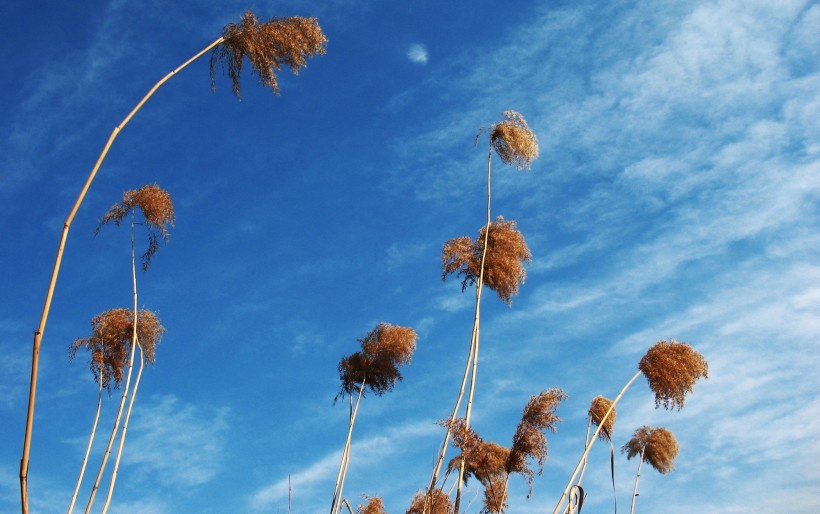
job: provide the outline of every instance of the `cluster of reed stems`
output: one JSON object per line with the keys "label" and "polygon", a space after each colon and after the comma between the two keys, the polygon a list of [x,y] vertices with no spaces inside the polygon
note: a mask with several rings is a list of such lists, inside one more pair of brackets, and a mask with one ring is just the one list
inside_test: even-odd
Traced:
{"label": "cluster of reed stems", "polygon": [[39,322],[33,337],[31,373],[25,431],[19,475],[22,513],[27,514],[29,510],[28,487],[28,475],[36,400],[40,350],[57,282],[70,227],[112,145],[122,130],[160,87],[183,69],[210,51],[212,55],[210,62],[212,87],[215,87],[214,75],[215,67],[219,62],[226,67],[236,96],[240,96],[240,76],[244,61],[248,60],[261,83],[279,94],[276,72],[286,65],[296,74],[306,64],[307,58],[324,53],[327,40],[315,18],[294,17],[277,18],[261,23],[252,12],[247,11],[239,23],[231,23],[224,28],[221,36],[159,80],[112,131],[71,208],[63,226]]}

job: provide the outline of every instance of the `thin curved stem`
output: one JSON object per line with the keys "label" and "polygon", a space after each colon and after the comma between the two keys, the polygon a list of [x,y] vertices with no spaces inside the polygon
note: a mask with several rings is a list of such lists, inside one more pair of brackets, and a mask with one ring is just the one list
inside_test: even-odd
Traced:
{"label": "thin curved stem", "polygon": [[366,380],[362,380],[355,406],[351,411],[349,418],[349,425],[348,432],[337,476],[335,489],[331,507],[330,514],[337,514],[341,507],[343,487],[346,476],[347,468],[349,461],[349,455],[352,437],[353,428],[360,403],[364,390]]}
{"label": "thin curved stem", "polygon": [[587,457],[590,450],[598,437],[598,435],[605,425],[609,415],[612,413],[616,405],[623,396],[626,391],[642,373],[640,369],[626,384],[614,400],[598,424],[598,426],[587,444],[584,452],[580,459],[552,514],[558,514],[572,487],[574,481]]}
{"label": "thin curved stem", "polygon": [[634,514],[635,505],[638,494],[638,487],[642,465],[644,460],[644,456],[645,448],[642,448],[640,458],[635,480],[632,498],[630,514]]}
{"label": "thin curved stem", "polygon": [[101,363],[100,368],[99,384],[98,399],[95,416],[90,435],[84,457],[78,477],[77,483],[71,499],[70,504],[67,510],[67,514],[72,514],[73,510],[82,482],[95,436],[101,410],[104,367]]}
{"label": "thin curved stem", "polygon": [[212,49],[223,42],[224,38],[220,37],[157,82],[123,120],[114,128],[88,177],[64,223],[58,248],[47,291],[43,309],[37,329],[34,334],[29,397],[22,455],[20,465],[21,504],[22,514],[28,514],[28,474],[36,395],[39,364],[39,353],[60,269],[65,246],[71,224],[112,144],[120,132],[147,101],[162,85],[181,70]]}

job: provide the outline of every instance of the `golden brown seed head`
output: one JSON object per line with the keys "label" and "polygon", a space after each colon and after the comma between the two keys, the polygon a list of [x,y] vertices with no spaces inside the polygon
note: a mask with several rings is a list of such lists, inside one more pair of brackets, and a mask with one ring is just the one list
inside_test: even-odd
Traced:
{"label": "golden brown seed head", "polygon": [[535,459],[538,463],[538,473],[540,474],[548,454],[547,440],[544,431],[549,430],[553,432],[557,431],[557,423],[562,420],[554,413],[559,404],[568,397],[564,391],[559,388],[552,388],[532,397],[524,408],[521,419],[513,438],[513,444],[506,465],[507,473],[516,472],[526,476],[531,487],[534,473],[528,463],[528,459]]}
{"label": "golden brown seed head", "polygon": [[148,229],[149,244],[148,249],[142,256],[144,270],[148,270],[151,258],[159,248],[159,237],[167,242],[170,236],[169,227],[173,226],[175,218],[174,206],[170,194],[156,184],[149,184],[135,190],[130,190],[125,192],[121,203],[115,204],[104,215],[99,222],[96,230],[97,234],[103,226],[112,221],[118,227],[125,217],[139,209],[142,213]]}
{"label": "golden brown seed head", "polygon": [[490,136],[490,143],[504,163],[514,165],[518,170],[529,168],[532,162],[538,157],[539,149],[537,139],[535,135],[528,126],[522,115],[515,111],[505,111],[503,115],[505,119],[493,126]]}
{"label": "golden brown seed head", "polygon": [[341,390],[336,398],[352,395],[364,383],[371,391],[380,396],[394,387],[397,381],[403,380],[399,367],[410,363],[412,355],[416,347],[417,335],[413,328],[396,326],[385,323],[381,323],[364,338],[359,340],[362,350],[348,356],[343,357],[338,367],[341,381]]}
{"label": "golden brown seed head", "polygon": [[[429,495],[424,492],[418,492],[412,500],[409,508],[407,509],[406,514],[454,514],[454,506],[449,496],[439,489],[434,488]],[[425,509],[425,502],[427,505]]]}
{"label": "golden brown seed head", "polygon": [[[92,334],[89,338],[82,338],[75,340],[68,350],[70,359],[73,359],[80,348],[85,348],[91,351],[92,357],[89,364],[96,381],[110,391],[112,378],[116,389],[120,384],[129,359],[133,335],[133,311],[123,308],[116,308],[102,313],[91,320]],[[146,361],[150,364],[154,363],[156,346],[160,342],[165,330],[156,315],[148,310],[138,310],[137,337]]]}
{"label": "golden brown seed head", "polygon": [[[522,234],[518,231],[514,220],[505,220],[500,216],[491,224],[487,239],[487,250],[484,267],[484,284],[498,293],[499,297],[509,305],[511,298],[518,293],[519,285],[525,281],[526,273],[523,264],[531,261],[531,254]],[[466,236],[455,238],[445,243],[442,254],[442,279],[453,273],[463,277],[462,290],[476,282],[480,274],[486,227],[482,227],[475,242]]]}
{"label": "golden brown seed head", "polygon": [[679,451],[679,446],[672,432],[664,428],[653,428],[649,426],[643,426],[636,430],[632,438],[622,448],[622,452],[627,453],[628,459],[639,456],[662,474],[670,473],[674,468],[674,461]]}
{"label": "golden brown seed head", "polygon": [[686,394],[691,392],[696,381],[701,377],[708,378],[708,365],[704,357],[687,344],[678,342],[673,339],[669,341],[662,340],[651,347],[639,363],[639,369],[646,377],[650,387],[655,393],[656,408],[662,405],[667,409],[676,408],[680,410],[684,404]]}
{"label": "golden brown seed head", "polygon": [[508,506],[506,500],[507,496],[506,479],[506,475],[493,475],[484,486],[484,492],[483,507],[480,514],[492,514],[505,512]]}
{"label": "golden brown seed head", "polygon": [[377,496],[369,497],[363,494],[363,498],[368,501],[366,504],[357,506],[357,514],[386,514],[384,509],[383,502],[381,498]]}
{"label": "golden brown seed head", "polygon": [[[592,400],[588,413],[591,422],[597,426],[601,425],[601,421],[604,417],[612,405],[612,401],[602,396],[597,396]],[[599,439],[606,441],[610,441],[616,418],[616,410],[613,408],[603,425],[602,429],[599,433]]]}
{"label": "golden brown seed head", "polygon": [[227,71],[232,83],[233,93],[241,99],[240,77],[243,65],[246,58],[251,64],[261,83],[279,94],[276,72],[281,70],[283,65],[290,67],[294,74],[307,64],[307,58],[324,53],[327,40],[315,18],[294,17],[282,18],[273,18],[264,23],[260,23],[252,12],[247,11],[239,23],[227,24],[223,30],[224,42],[215,48],[210,59],[210,68],[212,87],[215,91],[215,68],[217,61],[228,67]]}

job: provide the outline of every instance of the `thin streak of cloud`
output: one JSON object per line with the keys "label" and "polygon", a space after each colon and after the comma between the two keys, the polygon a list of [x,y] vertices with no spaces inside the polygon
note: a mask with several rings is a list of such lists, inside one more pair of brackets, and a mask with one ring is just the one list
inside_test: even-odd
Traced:
{"label": "thin streak of cloud", "polygon": [[422,44],[412,44],[408,49],[406,54],[409,60],[417,64],[426,65],[429,60],[429,55],[426,46]]}

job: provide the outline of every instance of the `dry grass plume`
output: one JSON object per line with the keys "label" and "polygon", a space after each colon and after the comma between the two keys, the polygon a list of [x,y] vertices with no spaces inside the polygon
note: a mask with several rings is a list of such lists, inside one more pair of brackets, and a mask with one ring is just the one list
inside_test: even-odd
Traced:
{"label": "dry grass plume", "polygon": [[568,397],[564,391],[559,388],[552,388],[532,397],[523,410],[521,419],[513,438],[513,442],[507,463],[507,471],[511,473],[516,472],[526,476],[531,487],[534,473],[527,462],[528,458],[538,461],[538,473],[540,474],[548,454],[547,440],[544,431],[548,430],[555,432],[560,419],[554,412],[562,401]]}
{"label": "dry grass plume", "polygon": [[[92,334],[89,338],[78,338],[68,348],[69,358],[73,360],[78,350],[84,348],[90,351],[92,356],[89,364],[96,382],[102,381],[102,386],[110,391],[112,386],[111,382],[113,378],[115,388],[121,384],[124,372],[128,364],[133,332],[133,311],[123,308],[116,308],[104,312],[94,317],[91,322]],[[156,345],[160,342],[165,330],[155,314],[148,310],[140,310],[138,314],[137,335],[147,363],[154,363]]]}
{"label": "dry grass plume", "polygon": [[114,204],[104,215],[100,220],[95,233],[99,232],[103,226],[112,222],[118,227],[125,217],[138,209],[142,212],[148,230],[149,244],[148,249],[142,256],[143,270],[147,270],[150,265],[151,258],[159,248],[159,241],[160,237],[167,242],[170,236],[168,228],[173,226],[175,218],[174,206],[170,195],[167,191],[155,184],[149,184],[135,190],[130,190],[125,192],[121,203]]}
{"label": "dry grass plume", "polygon": [[218,62],[225,68],[232,82],[232,89],[237,98],[241,98],[240,76],[246,57],[262,84],[272,89],[275,94],[279,94],[276,72],[288,65],[295,75],[306,65],[307,58],[324,53],[327,40],[315,18],[294,17],[282,18],[273,18],[262,24],[251,11],[247,11],[239,23],[230,23],[223,28],[224,42],[214,49],[210,61],[210,68],[212,87],[215,91],[215,68]]}
{"label": "dry grass plume", "polygon": [[[484,268],[484,284],[498,293],[499,297],[509,305],[512,297],[518,293],[519,285],[525,281],[526,273],[523,264],[531,261],[532,256],[521,232],[517,230],[515,220],[505,220],[500,216],[490,226],[487,242],[487,250]],[[442,280],[452,273],[463,278],[462,290],[475,283],[479,277],[486,227],[481,227],[477,239],[473,240],[466,236],[455,238],[445,243],[442,254]]]}
{"label": "dry grass plume", "polygon": [[529,168],[532,162],[538,157],[539,149],[536,136],[528,126],[525,119],[519,112],[509,110],[503,113],[505,119],[493,126],[490,135],[491,145],[503,162],[515,166],[518,170]]}
{"label": "dry grass plume", "polygon": [[700,377],[708,378],[708,365],[704,357],[687,344],[678,342],[673,339],[669,341],[661,340],[650,348],[639,363],[639,369],[646,377],[650,387],[655,394],[656,407],[662,405],[667,409],[676,408],[680,410],[684,405],[686,394],[692,391],[694,385]]}
{"label": "dry grass plume", "polygon": [[628,460],[639,455],[661,474],[670,473],[674,468],[674,461],[679,451],[679,446],[673,433],[666,428],[654,428],[650,426],[642,426],[636,430],[633,436],[622,448],[622,452],[626,453]]}
{"label": "dry grass plume", "polygon": [[[424,492],[418,492],[411,501],[411,506],[407,509],[406,514],[454,514],[454,506],[449,496],[439,489],[434,488],[429,495]],[[427,502],[427,506],[425,510],[425,502]]]}
{"label": "dry grass plume", "polygon": [[368,502],[363,505],[359,505],[357,508],[357,514],[386,514],[384,507],[383,502],[381,498],[377,496],[369,497],[363,494],[363,498]]}
{"label": "dry grass plume", "polygon": [[[612,401],[602,396],[597,396],[592,401],[588,413],[591,422],[596,426],[600,426],[603,418],[612,405]],[[610,442],[616,418],[616,410],[613,408],[603,425],[599,435],[599,439]]]}
{"label": "dry grass plume", "polygon": [[338,367],[341,381],[341,390],[336,399],[347,395],[351,395],[364,383],[374,393],[379,396],[391,390],[402,377],[399,367],[410,363],[412,355],[416,348],[417,334],[412,328],[396,326],[385,323],[381,323],[364,338],[359,340],[362,350],[342,358]]}

